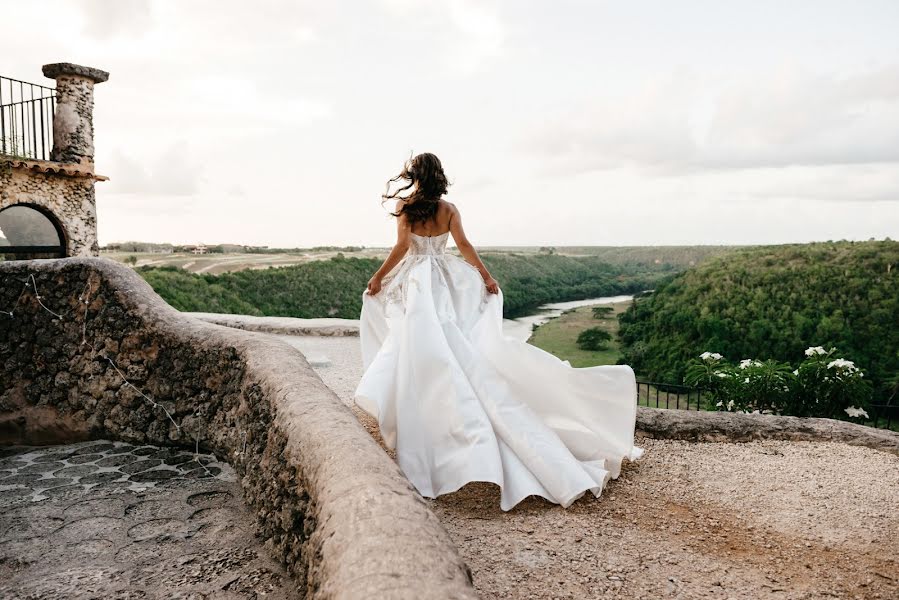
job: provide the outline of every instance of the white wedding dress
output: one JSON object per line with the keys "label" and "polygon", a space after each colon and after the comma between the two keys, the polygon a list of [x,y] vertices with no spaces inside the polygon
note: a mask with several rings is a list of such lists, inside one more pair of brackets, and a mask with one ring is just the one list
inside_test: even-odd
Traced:
{"label": "white wedding dress", "polygon": [[598,497],[608,479],[618,477],[623,459],[636,460],[643,450],[633,445],[636,410],[636,384],[632,369],[627,366],[571,367],[569,363],[531,345],[502,335],[502,294],[489,294],[478,271],[461,258],[444,253],[449,233],[430,237],[412,235],[412,247],[400,263],[383,279],[381,291],[374,296],[364,293],[360,335],[365,372],[355,392],[355,403],[378,420],[384,444],[395,449],[399,467],[422,496],[433,498],[457,490],[472,481],[492,482],[501,487],[501,508],[508,511],[528,495],[537,495],[567,507],[588,490]]}

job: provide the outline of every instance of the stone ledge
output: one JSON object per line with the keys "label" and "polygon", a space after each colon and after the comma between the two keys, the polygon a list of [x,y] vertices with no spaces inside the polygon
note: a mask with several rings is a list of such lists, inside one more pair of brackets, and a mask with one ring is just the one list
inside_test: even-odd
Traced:
{"label": "stone ledge", "polygon": [[107,81],[109,77],[109,73],[100,69],[69,63],[55,63],[42,66],[42,73],[48,78],[55,79],[60,76],[65,75],[83,77],[91,80],[95,83],[101,83]]}
{"label": "stone ledge", "polygon": [[188,316],[211,323],[237,329],[284,335],[299,336],[359,336],[359,321],[351,319],[326,318],[306,319],[287,317],[263,317],[234,314],[216,313],[184,312]]}
{"label": "stone ledge", "polygon": [[638,407],[636,431],[649,437],[667,439],[714,442],[730,441],[737,442],[766,439],[800,441],[831,441],[872,448],[899,455],[899,432],[895,432],[837,420],[822,418],[804,418],[787,416],[701,411]]}
{"label": "stone ledge", "polygon": [[[271,336],[220,327],[185,315],[171,308],[131,269],[102,257],[0,263],[0,308],[16,306],[14,319],[0,319],[0,411],[11,420],[6,442],[27,443],[37,427],[46,436],[52,417],[80,437],[193,447],[199,438],[200,448],[226,458],[239,475],[246,502],[256,514],[258,527],[268,547],[297,579],[297,598],[475,598],[469,572],[442,526],[396,466],[295,349]],[[104,356],[110,356],[128,379],[170,412],[179,429],[160,408],[141,399],[106,363]],[[31,293],[16,301],[26,278],[33,273],[42,301],[66,317],[58,319],[45,312]],[[30,407],[44,408],[40,423],[30,422]],[[85,310],[90,317],[88,328],[83,326]]]}

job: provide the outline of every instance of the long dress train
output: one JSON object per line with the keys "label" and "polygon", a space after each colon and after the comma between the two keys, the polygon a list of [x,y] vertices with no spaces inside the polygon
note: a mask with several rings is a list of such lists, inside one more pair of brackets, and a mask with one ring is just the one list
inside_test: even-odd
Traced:
{"label": "long dress train", "polygon": [[493,482],[501,487],[501,508],[508,511],[528,495],[538,495],[566,507],[588,491],[598,497],[608,479],[618,477],[623,459],[636,460],[643,450],[633,445],[636,413],[636,385],[633,370],[625,365],[572,368],[569,363],[531,345],[502,335],[502,294],[488,294],[479,272],[461,258],[445,253],[448,233],[438,236],[412,236],[412,247],[400,263],[383,279],[381,291],[374,296],[364,293],[360,332],[365,372],[355,392],[355,403],[378,420],[384,443],[395,450],[399,467],[423,496],[432,498],[455,491],[471,481]]}

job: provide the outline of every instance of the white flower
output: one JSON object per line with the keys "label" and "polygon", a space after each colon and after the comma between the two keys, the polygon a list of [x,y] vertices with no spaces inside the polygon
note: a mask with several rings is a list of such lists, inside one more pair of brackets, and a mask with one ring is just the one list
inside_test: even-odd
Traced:
{"label": "white flower", "polygon": [[868,413],[864,409],[856,407],[849,407],[844,410],[850,417],[855,418],[860,417],[869,418]]}
{"label": "white flower", "polygon": [[711,357],[711,353],[707,351],[701,354],[700,357],[703,360],[707,360]]}
{"label": "white flower", "polygon": [[735,404],[733,400],[730,400],[727,405],[727,410],[729,411],[733,410],[734,404]]}
{"label": "white flower", "polygon": [[745,377],[744,383],[748,383],[747,384],[750,382],[750,378],[748,376],[746,379]]}
{"label": "white flower", "polygon": [[706,351],[700,355],[700,358],[705,361],[714,360],[719,360],[723,358],[722,354],[717,353],[713,353]]}
{"label": "white flower", "polygon": [[826,365],[828,369],[834,368],[841,369],[845,369],[850,372],[857,370],[857,368],[852,361],[845,360],[845,359],[840,358],[832,361]]}
{"label": "white flower", "polygon": [[810,357],[816,355],[820,354],[822,355],[827,353],[822,347],[818,346],[819,347],[810,347],[805,350],[805,355]]}
{"label": "white flower", "polygon": [[724,357],[721,354],[717,353],[712,353],[711,356],[714,360],[720,360]]}
{"label": "white flower", "polygon": [[716,407],[721,407],[723,406],[723,402],[722,401],[718,401],[716,404]]}
{"label": "white flower", "polygon": [[728,375],[726,373],[718,371],[719,372],[715,372],[715,375],[720,378],[726,378]]}

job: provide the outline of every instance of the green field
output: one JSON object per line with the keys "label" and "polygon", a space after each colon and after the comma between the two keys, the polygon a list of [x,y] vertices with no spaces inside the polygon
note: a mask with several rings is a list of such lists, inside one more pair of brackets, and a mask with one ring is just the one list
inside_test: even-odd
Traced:
{"label": "green field", "polygon": [[[630,301],[610,304],[615,311],[604,319],[593,318],[592,306],[581,307],[567,311],[557,318],[551,320],[536,329],[529,340],[530,343],[564,360],[568,360],[573,367],[581,367],[616,364],[621,357],[617,336],[618,326],[617,315],[624,311],[630,305]],[[609,332],[613,339],[607,343],[607,349],[600,351],[588,351],[579,349],[575,341],[582,331],[597,326]]]}

